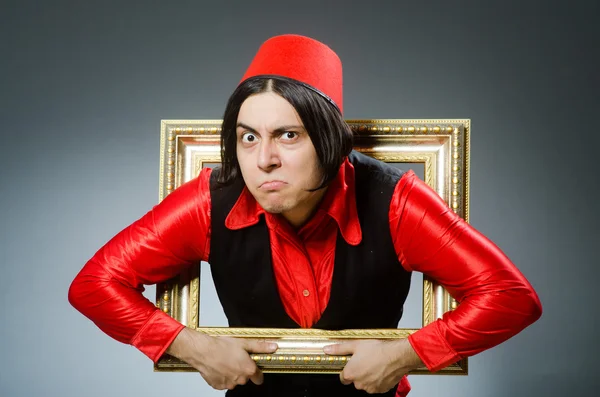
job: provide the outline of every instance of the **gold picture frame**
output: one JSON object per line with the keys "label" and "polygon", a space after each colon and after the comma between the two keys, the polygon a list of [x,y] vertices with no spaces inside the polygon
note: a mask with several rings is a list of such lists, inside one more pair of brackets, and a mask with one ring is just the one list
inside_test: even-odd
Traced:
{"label": "gold picture frame", "polygon": [[[388,163],[424,163],[424,181],[444,199],[451,209],[468,222],[469,218],[469,161],[470,119],[411,120],[395,119],[371,119],[367,120],[346,120],[355,134],[354,149]],[[277,342],[280,348],[273,354],[251,354],[264,373],[339,373],[349,357],[325,355],[322,349],[324,345],[351,339],[386,339],[405,338],[419,329],[406,328],[392,329],[367,329],[330,331],[311,329],[281,329],[213,327],[199,326],[200,281],[200,266],[196,266],[176,278],[157,285],[156,306],[186,326],[208,335],[265,339]],[[206,163],[220,163],[220,142],[221,120],[161,120],[159,196],[160,201],[180,185],[196,176]],[[423,291],[422,326],[426,326],[457,306],[455,302],[442,285],[423,275]],[[196,371],[192,367],[177,359],[166,354],[155,365],[155,371]],[[469,361],[465,358],[435,373],[467,375]],[[429,374],[428,368],[419,368],[410,374]]]}

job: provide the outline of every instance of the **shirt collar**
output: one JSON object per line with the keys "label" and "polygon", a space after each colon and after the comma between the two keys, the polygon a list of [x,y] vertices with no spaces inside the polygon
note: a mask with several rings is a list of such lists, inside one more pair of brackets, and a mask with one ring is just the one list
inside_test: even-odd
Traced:
{"label": "shirt collar", "polygon": [[[337,175],[330,184],[324,197],[319,206],[318,211],[323,211],[333,218],[336,222],[343,237],[349,245],[358,245],[362,239],[362,233],[356,208],[354,166],[346,158]],[[242,192],[226,218],[225,225],[229,230],[238,230],[258,223],[260,215],[267,213],[258,203],[245,186]]]}

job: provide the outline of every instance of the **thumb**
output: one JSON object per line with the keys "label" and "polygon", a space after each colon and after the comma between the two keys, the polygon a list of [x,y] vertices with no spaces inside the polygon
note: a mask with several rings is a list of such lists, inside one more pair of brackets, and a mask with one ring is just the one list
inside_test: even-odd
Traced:
{"label": "thumb", "polygon": [[278,349],[278,345],[275,343],[262,340],[245,339],[243,347],[249,353],[274,353]]}
{"label": "thumb", "polygon": [[326,354],[331,355],[350,355],[354,354],[356,348],[356,344],[356,341],[346,342],[324,346],[323,350]]}

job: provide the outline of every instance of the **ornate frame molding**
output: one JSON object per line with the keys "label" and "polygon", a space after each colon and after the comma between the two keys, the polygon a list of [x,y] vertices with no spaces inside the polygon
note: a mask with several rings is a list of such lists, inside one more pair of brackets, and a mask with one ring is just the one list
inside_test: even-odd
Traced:
{"label": "ornate frame molding", "polygon": [[[469,191],[470,119],[409,120],[391,119],[347,120],[355,135],[354,149],[388,163],[424,163],[425,181],[443,198],[452,210],[469,222]],[[157,285],[156,306],[188,327],[213,336],[223,336],[268,339],[275,340],[281,348],[274,354],[251,355],[264,372],[325,373],[338,373],[349,358],[328,356],[322,352],[322,347],[326,344],[349,339],[383,339],[404,338],[419,329],[382,329],[330,331],[307,329],[226,328],[200,326],[199,312],[200,292],[199,266],[174,279]],[[221,120],[162,120],[161,125],[159,201],[180,185],[196,176],[205,163],[220,163],[220,142]],[[438,282],[423,276],[423,326],[430,324],[446,312],[456,308],[457,303]],[[166,354],[155,365],[155,371],[195,371],[190,366]],[[468,374],[468,360],[462,359],[435,374]],[[417,374],[426,374],[430,372],[425,368],[411,372]]]}

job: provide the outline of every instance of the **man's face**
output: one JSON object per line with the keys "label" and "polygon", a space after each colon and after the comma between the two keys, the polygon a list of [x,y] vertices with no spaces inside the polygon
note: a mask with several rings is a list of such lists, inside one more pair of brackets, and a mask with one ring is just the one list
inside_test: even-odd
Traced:
{"label": "man's face", "polygon": [[279,95],[271,92],[266,92],[250,96],[244,101],[238,115],[236,132],[237,138],[236,149],[237,157],[243,178],[248,189],[262,207],[269,213],[280,213],[294,225],[299,227],[310,216],[324,193],[324,188],[316,192],[306,191],[317,187],[322,179],[317,154],[310,138],[293,106]]}

